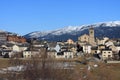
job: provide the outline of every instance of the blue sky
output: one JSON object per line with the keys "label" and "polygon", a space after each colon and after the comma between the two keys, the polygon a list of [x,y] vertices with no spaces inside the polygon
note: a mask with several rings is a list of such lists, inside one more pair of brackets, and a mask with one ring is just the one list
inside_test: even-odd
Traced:
{"label": "blue sky", "polygon": [[62,28],[66,26],[78,26],[86,24],[90,24],[94,23],[103,22],[120,20],[120,0],[0,0],[0,30],[3,30],[17,33],[21,35],[24,35],[31,32],[36,31],[40,31],[53,30]]}

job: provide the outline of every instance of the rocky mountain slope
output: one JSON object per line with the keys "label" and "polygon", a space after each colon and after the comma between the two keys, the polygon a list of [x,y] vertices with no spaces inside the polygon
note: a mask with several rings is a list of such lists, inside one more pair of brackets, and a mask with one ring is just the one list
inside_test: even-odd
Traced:
{"label": "rocky mountain slope", "polygon": [[84,34],[88,34],[88,31],[90,27],[94,27],[95,33],[95,37],[103,37],[116,38],[120,38],[120,21],[113,21],[109,22],[103,22],[89,25],[75,26],[69,26],[61,29],[50,31],[40,32],[42,31],[32,32],[30,33],[25,35],[24,37],[29,38],[36,38],[44,40],[53,41],[65,41],[70,38],[74,40],[75,41],[76,41],[78,37]]}

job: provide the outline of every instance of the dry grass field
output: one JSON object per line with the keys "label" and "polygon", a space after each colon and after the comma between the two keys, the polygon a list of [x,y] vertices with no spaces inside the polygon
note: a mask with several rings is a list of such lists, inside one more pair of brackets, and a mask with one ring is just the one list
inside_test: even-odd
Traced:
{"label": "dry grass field", "polygon": [[9,59],[1,58],[0,59],[0,69],[3,68],[5,68],[9,66]]}
{"label": "dry grass field", "polygon": [[[119,77],[120,73],[120,64],[111,64],[101,63],[97,65],[99,66],[90,70],[87,70],[87,65],[79,64],[77,64],[74,70],[74,73],[71,73],[75,76],[72,76],[73,80],[80,80],[78,79],[83,80],[120,80],[120,75]],[[10,64],[10,60],[8,59],[2,59],[1,57],[0,62],[0,69],[5,68],[9,66],[13,66]],[[3,76],[1,75],[0,75],[1,78]],[[21,60],[24,61],[26,60]]]}

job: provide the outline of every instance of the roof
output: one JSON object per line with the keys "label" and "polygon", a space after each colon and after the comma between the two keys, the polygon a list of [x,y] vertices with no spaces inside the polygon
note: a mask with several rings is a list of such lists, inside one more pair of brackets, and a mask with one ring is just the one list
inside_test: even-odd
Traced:
{"label": "roof", "polygon": [[16,44],[9,43],[8,42],[6,46],[9,47],[11,47]]}
{"label": "roof", "polygon": [[1,50],[4,52],[11,52],[13,50]]}
{"label": "roof", "polygon": [[99,48],[95,46],[96,47],[92,47],[91,50],[97,50]]}
{"label": "roof", "polygon": [[83,46],[92,46],[92,45],[88,43]]}
{"label": "roof", "polygon": [[16,46],[23,47],[29,47],[29,44],[20,44],[22,45],[18,45]]}
{"label": "roof", "polygon": [[105,46],[107,45],[101,44],[97,45],[100,46]]}
{"label": "roof", "polygon": [[101,50],[103,51],[112,51],[112,49],[106,48],[104,49]]}
{"label": "roof", "polygon": [[49,42],[51,43],[47,43],[48,47],[56,47],[57,43],[55,42]]}
{"label": "roof", "polygon": [[49,50],[46,52],[56,52],[56,50]]}

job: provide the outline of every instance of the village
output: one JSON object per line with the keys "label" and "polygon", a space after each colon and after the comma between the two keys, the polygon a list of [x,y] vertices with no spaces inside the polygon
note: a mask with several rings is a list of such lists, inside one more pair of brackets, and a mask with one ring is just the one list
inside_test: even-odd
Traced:
{"label": "village", "polygon": [[[107,37],[97,38],[95,37],[94,28],[90,27],[92,28],[89,28],[89,34],[83,34],[83,35],[78,37],[78,41],[75,42],[71,39],[66,40],[68,41],[62,42],[50,42],[42,40],[34,39],[33,38],[28,42],[25,38],[20,36],[7,34],[4,32],[0,32],[0,57],[3,58],[18,58],[29,59],[36,56],[40,58],[43,56],[41,55],[45,55],[46,58],[61,59],[67,60],[70,59],[72,60],[77,59],[83,56],[90,55],[94,57],[96,59],[100,61],[118,61],[119,63],[120,57],[120,40],[118,39],[110,39]],[[45,50],[45,53],[43,53],[43,50]]]}
{"label": "village", "polygon": [[[118,80],[120,79],[119,75],[120,51],[120,40],[118,39],[109,39],[108,37],[98,38],[95,37],[95,31],[93,27],[89,27],[88,32],[90,34],[84,34],[81,36],[79,36],[77,41],[74,41],[71,39],[66,40],[68,41],[50,42],[51,41],[40,40],[33,38],[29,39],[29,40],[21,36],[11,34],[7,34],[4,32],[0,32],[0,62],[1,64],[0,69],[0,79],[3,80],[92,80]],[[115,77],[112,76],[114,75]]]}

